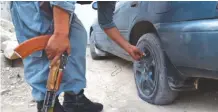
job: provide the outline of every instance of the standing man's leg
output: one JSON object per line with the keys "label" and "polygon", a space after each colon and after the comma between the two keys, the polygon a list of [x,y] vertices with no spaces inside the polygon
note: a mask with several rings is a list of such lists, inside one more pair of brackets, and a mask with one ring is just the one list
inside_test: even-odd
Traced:
{"label": "standing man's leg", "polygon": [[[10,5],[10,9],[13,23],[15,28],[16,34],[17,39],[19,43],[21,43],[27,40],[40,35],[46,34],[50,34],[52,33],[52,29],[51,28],[48,32],[49,26],[53,23],[47,19],[43,13],[40,13],[40,10],[36,10],[39,8],[39,2],[32,2],[13,1]],[[39,51],[32,54],[23,60],[24,66],[24,77],[26,81],[32,88],[32,95],[34,99],[37,103],[38,112],[42,111],[44,97],[45,97],[46,88],[46,84],[49,72],[49,61],[44,51]],[[57,99],[55,103],[55,105],[54,112],[64,112],[63,108]]]}
{"label": "standing man's leg", "polygon": [[63,105],[67,112],[99,112],[103,109],[103,105],[98,103],[94,103],[90,101],[90,100],[86,98],[83,92],[85,90],[83,90],[86,86],[86,76],[85,78],[86,70],[86,53],[87,37],[87,33],[81,22],[77,17],[75,14],[74,14],[71,26],[70,33],[70,34],[71,54],[70,54],[66,68],[64,72],[63,84],[61,86],[65,92],[64,99],[64,103]]}
{"label": "standing man's leg", "polygon": [[[41,32],[46,32],[47,29],[51,23],[52,22],[47,21],[45,25],[41,24],[47,20],[42,14],[40,15],[37,9],[38,5],[38,2],[22,2],[13,1],[10,5],[10,9],[13,23],[15,28],[16,34],[17,39],[19,43],[21,43],[33,37],[38,36],[43,33]],[[23,60],[24,66],[24,77],[26,81],[32,88],[32,95],[34,99],[37,103],[38,112],[41,112],[42,107],[44,98],[45,97],[46,87],[47,78],[49,73],[49,62],[47,58],[47,57],[43,51],[38,51],[29,56]],[[55,112],[64,112],[63,108],[60,104],[58,100],[56,100],[55,107]],[[41,21],[38,20],[40,19]],[[41,27],[40,29],[38,28]]]}

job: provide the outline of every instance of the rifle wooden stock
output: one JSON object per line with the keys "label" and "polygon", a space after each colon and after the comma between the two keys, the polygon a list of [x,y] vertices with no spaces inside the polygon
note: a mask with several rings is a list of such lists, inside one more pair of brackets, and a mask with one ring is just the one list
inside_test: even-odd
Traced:
{"label": "rifle wooden stock", "polygon": [[60,66],[60,60],[58,60],[57,63],[56,63],[52,66],[51,66],[47,82],[47,86],[46,86],[48,90],[58,91],[60,86],[60,83],[62,79],[62,69],[61,72],[59,68]]}
{"label": "rifle wooden stock", "polygon": [[16,47],[14,51],[15,51],[15,54],[19,56],[19,57],[23,59],[25,58],[34,52],[45,49],[46,46],[48,41],[51,36],[52,35],[44,35],[42,36],[38,36],[30,39],[22,43],[17,47]]}

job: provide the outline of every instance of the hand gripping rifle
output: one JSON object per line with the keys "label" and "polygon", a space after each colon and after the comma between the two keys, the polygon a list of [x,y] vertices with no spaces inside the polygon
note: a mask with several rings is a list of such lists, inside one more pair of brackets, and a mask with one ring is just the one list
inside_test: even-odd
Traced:
{"label": "hand gripping rifle", "polygon": [[[58,91],[62,80],[63,72],[64,69],[67,61],[67,52],[64,52],[60,58],[54,65],[50,67],[49,75],[48,75],[46,96],[45,97],[43,107],[43,112],[53,112],[56,96],[56,92]],[[22,43],[17,47],[15,49],[14,55],[18,56],[23,59],[30,55],[31,54],[36,51],[45,49],[46,46],[49,39],[51,35],[45,35],[41,36],[35,37],[26,41]]]}

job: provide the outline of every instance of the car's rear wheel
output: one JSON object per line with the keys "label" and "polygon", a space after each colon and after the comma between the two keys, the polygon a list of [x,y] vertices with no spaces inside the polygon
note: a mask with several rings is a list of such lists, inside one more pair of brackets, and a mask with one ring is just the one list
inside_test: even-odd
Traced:
{"label": "car's rear wheel", "polygon": [[173,102],[177,95],[177,92],[170,89],[167,78],[166,62],[164,53],[163,53],[159,39],[156,35],[151,33],[147,33],[140,37],[139,42],[138,40],[137,46],[140,50],[144,52],[146,56],[145,56],[139,61],[135,61],[134,64],[133,68],[134,70],[135,80],[138,92],[140,98],[148,102],[153,104],[160,105],[169,104]]}

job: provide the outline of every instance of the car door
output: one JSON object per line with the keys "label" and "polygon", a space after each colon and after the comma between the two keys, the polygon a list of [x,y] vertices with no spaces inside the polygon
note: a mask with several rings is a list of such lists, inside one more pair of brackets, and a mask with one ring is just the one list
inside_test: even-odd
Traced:
{"label": "car door", "polygon": [[[129,37],[128,33],[129,34],[128,30],[132,22],[138,13],[137,13],[139,9],[140,1],[120,1],[116,3],[116,5],[113,18],[114,22],[115,22],[116,26],[120,32],[124,37],[127,41],[129,41]],[[117,55],[122,57],[128,55],[122,48],[110,39],[109,41],[112,43],[111,50],[113,47],[113,52]]]}
{"label": "car door", "polygon": [[[110,53],[115,54],[113,45],[116,45],[117,48],[117,46],[105,33],[100,27],[98,23],[97,22],[96,20],[95,29],[95,36],[96,46],[99,47],[100,47],[100,49],[104,50]],[[113,18],[116,18],[115,23],[119,30],[120,29],[121,31],[125,31],[124,30],[123,28],[125,28],[129,25],[120,23],[118,22],[122,20],[120,19],[127,18],[125,17],[120,18],[120,16],[117,17],[118,14],[116,13],[119,13],[121,8],[126,5],[123,5],[127,2],[123,1],[117,1],[115,6],[114,15],[116,15],[116,17],[113,16]],[[129,22],[125,22],[123,23],[127,23]],[[123,32],[122,34],[124,34]]]}
{"label": "car door", "polygon": [[[127,31],[128,25],[128,14],[126,14],[124,8],[125,10],[127,2],[125,1],[117,1],[115,7],[113,18],[113,20],[116,25],[116,26],[123,36],[124,35],[125,35]],[[117,51],[120,51],[121,49],[115,42],[108,37],[108,39],[107,37],[109,43],[111,44],[110,49],[112,50],[108,51],[113,54],[116,54],[117,56]]]}

